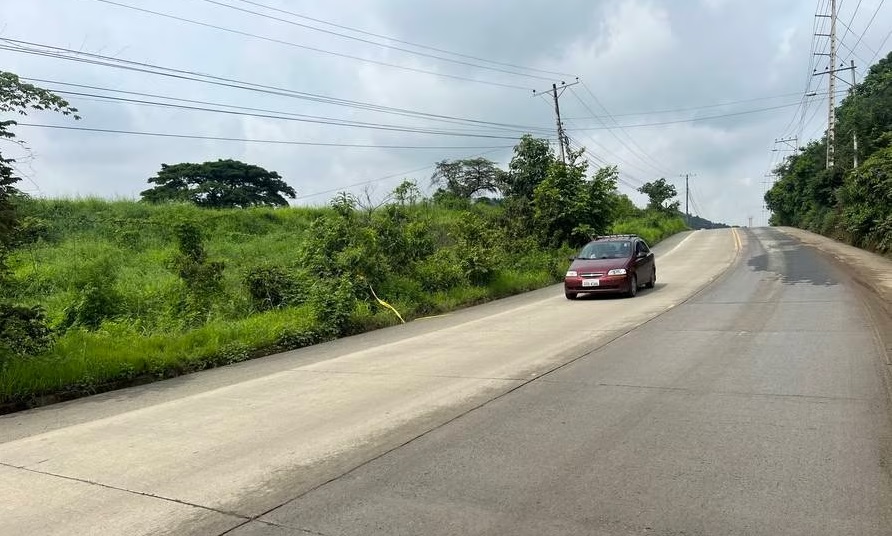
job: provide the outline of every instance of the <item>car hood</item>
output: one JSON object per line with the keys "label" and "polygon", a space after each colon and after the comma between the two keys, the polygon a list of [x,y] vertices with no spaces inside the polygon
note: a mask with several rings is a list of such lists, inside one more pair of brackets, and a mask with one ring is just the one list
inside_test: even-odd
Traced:
{"label": "car hood", "polygon": [[621,259],[577,259],[573,261],[569,269],[580,273],[587,272],[605,272],[614,269],[626,268],[629,261],[628,257]]}

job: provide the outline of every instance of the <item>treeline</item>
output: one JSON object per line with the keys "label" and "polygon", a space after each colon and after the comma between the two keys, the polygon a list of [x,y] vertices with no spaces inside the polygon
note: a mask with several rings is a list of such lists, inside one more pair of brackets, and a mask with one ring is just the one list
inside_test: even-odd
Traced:
{"label": "treeline", "polygon": [[[841,104],[836,111],[837,120],[834,167],[827,169],[827,139],[812,141],[796,154],[787,158],[776,170],[778,180],[765,196],[767,207],[772,211],[771,224],[794,226],[844,240],[854,245],[884,253],[892,252],[892,53],[871,67],[867,76]],[[853,139],[857,135],[857,168]]]}
{"label": "treeline", "polygon": [[595,235],[613,232],[637,232],[653,243],[684,229],[671,186],[659,179],[641,189],[651,197],[649,209],[640,209],[616,190],[617,168],[591,169],[572,152],[566,165],[556,159],[547,141],[527,136],[519,141],[507,170],[481,158],[439,162],[431,179],[437,190],[428,198],[415,181],[406,180],[380,203],[341,192],[326,208],[292,208],[283,200],[296,194],[276,173],[235,161],[163,166],[140,201],[31,199],[15,190],[12,172],[0,194],[6,248],[0,249],[0,288],[0,409],[25,406],[45,396],[77,396],[153,378],[161,378],[303,346],[552,284],[562,278],[569,252]]}

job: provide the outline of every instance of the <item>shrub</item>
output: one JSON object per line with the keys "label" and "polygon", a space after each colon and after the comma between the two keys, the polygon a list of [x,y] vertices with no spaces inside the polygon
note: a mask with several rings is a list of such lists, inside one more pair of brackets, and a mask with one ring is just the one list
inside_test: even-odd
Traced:
{"label": "shrub", "polygon": [[320,330],[324,338],[334,338],[348,333],[351,326],[351,317],[357,305],[357,289],[352,279],[345,278],[320,280],[314,283],[310,290],[309,302],[316,315]]}
{"label": "shrub", "polygon": [[424,290],[432,292],[448,290],[463,283],[465,279],[455,250],[451,248],[443,248],[438,250],[432,255],[415,265],[414,273],[418,282]]}
{"label": "shrub", "polygon": [[7,303],[0,303],[0,364],[13,357],[24,357],[38,354],[48,349],[52,342],[52,332],[47,323],[43,309],[39,307],[30,307],[18,306]]}
{"label": "shrub", "polygon": [[267,264],[254,267],[248,270],[243,279],[244,284],[251,299],[252,305],[257,311],[264,311],[288,305],[299,305],[307,299],[308,292],[306,279],[280,266]]}
{"label": "shrub", "polygon": [[179,250],[173,261],[173,266],[185,285],[186,296],[181,305],[189,323],[198,322],[203,315],[206,319],[210,312],[215,296],[223,293],[223,277],[224,263],[220,261],[213,261],[209,260],[203,245],[201,233],[195,225],[190,223],[185,223],[177,226],[176,230]]}
{"label": "shrub", "polygon": [[97,329],[103,321],[117,316],[123,312],[122,302],[123,298],[115,289],[117,274],[117,268],[112,258],[107,256],[99,259],[84,268],[79,278],[74,283],[77,288],[76,299],[63,310],[62,329],[66,329],[77,326],[93,330]]}

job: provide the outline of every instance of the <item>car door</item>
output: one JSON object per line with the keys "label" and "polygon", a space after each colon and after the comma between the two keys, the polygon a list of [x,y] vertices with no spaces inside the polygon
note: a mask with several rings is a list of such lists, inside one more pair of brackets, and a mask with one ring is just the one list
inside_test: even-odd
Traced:
{"label": "car door", "polygon": [[639,240],[636,244],[636,271],[639,282],[646,282],[651,280],[655,263],[654,255],[643,240]]}
{"label": "car door", "polygon": [[647,247],[647,242],[642,240],[638,243],[641,244],[641,249],[647,254],[644,259],[645,263],[645,272],[648,276],[649,280],[653,278],[653,274],[656,269],[657,264],[656,261],[656,257],[649,247]]}

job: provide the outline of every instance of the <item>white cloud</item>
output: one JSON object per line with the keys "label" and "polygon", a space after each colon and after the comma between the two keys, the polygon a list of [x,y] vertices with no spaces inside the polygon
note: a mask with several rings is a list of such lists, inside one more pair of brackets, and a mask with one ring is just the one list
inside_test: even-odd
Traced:
{"label": "white cloud", "polygon": [[[802,91],[814,8],[812,0],[779,3],[773,0],[679,2],[671,0],[569,0],[558,4],[511,0],[422,3],[412,0],[332,0],[325,2],[265,0],[286,9],[441,48],[514,64],[578,74],[621,124],[630,125],[688,119],[786,103],[781,100],[712,108],[695,112],[626,114],[679,108]],[[0,36],[62,46],[311,93],[425,112],[552,129],[552,107],[524,91],[460,81],[358,62],[163,19],[93,2],[43,0],[5,4],[3,13],[17,24],[5,28]],[[20,128],[18,132],[35,150],[34,179],[47,195],[136,195],[163,163],[234,157],[277,170],[302,194],[312,194],[428,165],[438,160],[467,156],[484,150],[420,150],[329,148],[122,136]],[[580,132],[575,128],[599,125],[569,91],[560,100],[572,134],[607,162],[619,162],[625,174],[646,181],[662,175],[677,182],[680,172],[696,173],[701,207],[711,219],[742,221],[761,206],[761,188],[746,177],[761,177],[770,158],[767,148],[793,116],[793,108],[694,123]],[[235,137],[404,145],[511,145],[511,140],[422,135],[96,102],[72,95],[71,99],[84,113],[83,126]],[[0,51],[4,68],[29,77],[72,82],[289,112],[382,123],[467,131],[471,127],[374,112],[137,73]],[[538,88],[548,88],[552,81],[476,69],[347,40],[198,3],[158,0],[151,8],[275,38],[421,69]],[[598,114],[603,113],[580,85],[573,90]],[[885,33],[869,32],[864,43],[876,49]],[[382,182],[377,190],[383,193],[404,178],[400,175]],[[873,27],[890,27],[892,18],[883,12]],[[505,163],[511,149],[495,151],[488,156]],[[35,122],[71,123],[55,117],[34,116]],[[431,173],[424,171],[411,174],[423,185]],[[307,201],[326,202],[328,194]]]}

